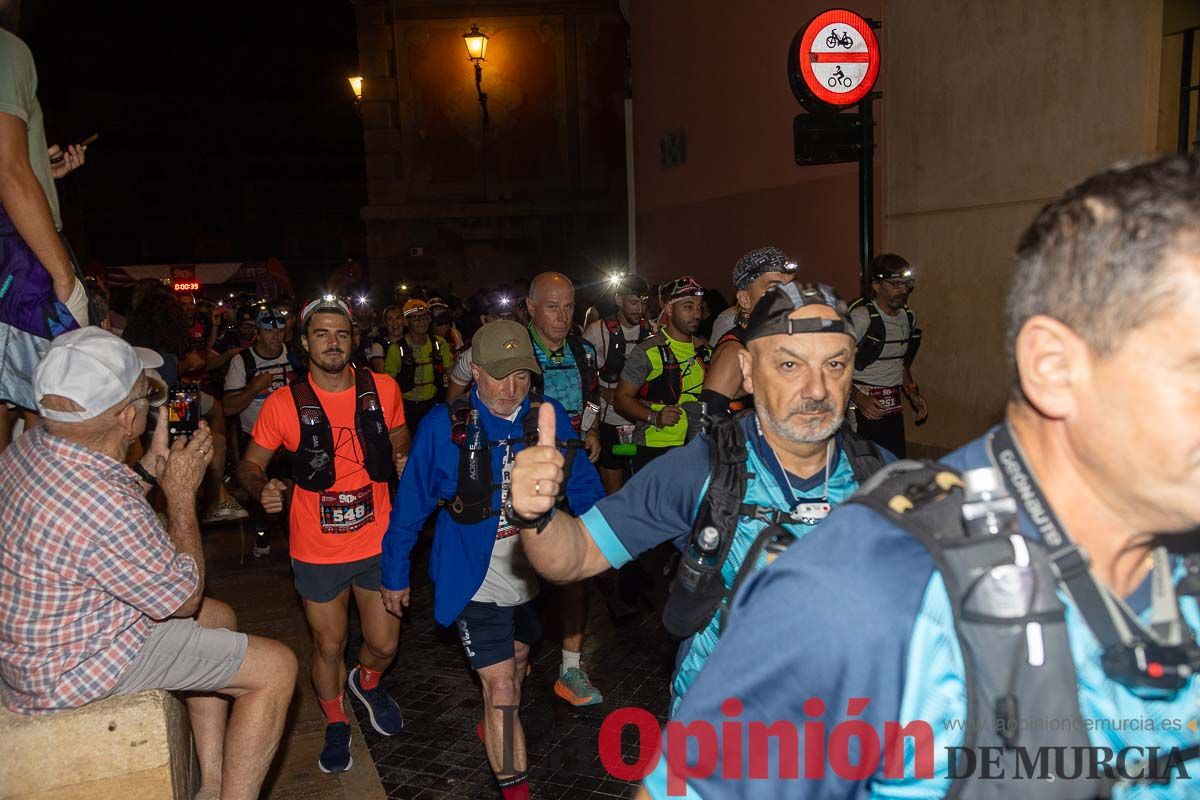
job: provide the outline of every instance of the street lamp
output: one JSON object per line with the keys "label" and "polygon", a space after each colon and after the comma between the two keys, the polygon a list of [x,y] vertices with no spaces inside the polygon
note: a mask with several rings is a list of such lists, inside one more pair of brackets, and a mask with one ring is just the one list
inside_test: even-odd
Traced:
{"label": "street lamp", "polygon": [[463,34],[464,42],[468,52],[468,58],[474,64],[476,88],[482,111],[483,126],[487,127],[489,119],[488,115],[487,94],[481,90],[482,70],[481,64],[485,59],[489,36],[480,31],[477,25],[473,24],[471,30]]}
{"label": "street lamp", "polygon": [[348,81],[356,98],[356,107],[361,105],[363,89],[363,77],[359,75],[348,77]]}

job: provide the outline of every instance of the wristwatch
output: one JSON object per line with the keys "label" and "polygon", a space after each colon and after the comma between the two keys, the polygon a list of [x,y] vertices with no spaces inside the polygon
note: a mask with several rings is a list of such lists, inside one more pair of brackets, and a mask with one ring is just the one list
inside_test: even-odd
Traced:
{"label": "wristwatch", "polygon": [[535,529],[537,533],[543,532],[554,516],[557,510],[557,506],[552,506],[548,511],[536,518],[532,519],[525,518],[518,514],[513,506],[511,496],[505,501],[504,513],[511,524],[520,529]]}
{"label": "wristwatch", "polygon": [[139,477],[144,482],[153,487],[158,487],[158,480],[139,462],[134,463],[131,468]]}

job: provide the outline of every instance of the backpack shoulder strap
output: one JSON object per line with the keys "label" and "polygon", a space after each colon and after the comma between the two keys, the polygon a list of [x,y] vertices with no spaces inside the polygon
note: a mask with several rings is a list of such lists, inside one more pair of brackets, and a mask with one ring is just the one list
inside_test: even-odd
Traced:
{"label": "backpack shoulder strap", "polygon": [[[738,417],[712,419],[703,433],[709,444],[710,476],[708,486],[700,502],[688,540],[695,540],[708,527],[716,528],[720,536],[720,547],[713,571],[713,579],[706,581],[702,593],[692,589],[686,592],[674,583],[663,613],[664,627],[675,636],[688,637],[702,629],[727,601],[729,594],[720,578],[720,572],[736,536],[738,520],[749,477],[746,466],[748,456],[744,432]],[[676,584],[681,580],[677,573]]]}
{"label": "backpack shoulder strap", "polygon": [[884,461],[881,451],[875,443],[860,436],[846,424],[840,431],[843,449],[850,464],[855,481],[861,486],[884,467]]}
{"label": "backpack shoulder strap", "polygon": [[256,362],[251,353],[249,347],[241,350],[239,354],[243,365],[244,373],[244,377],[248,387],[251,378],[255,375],[257,371]]}

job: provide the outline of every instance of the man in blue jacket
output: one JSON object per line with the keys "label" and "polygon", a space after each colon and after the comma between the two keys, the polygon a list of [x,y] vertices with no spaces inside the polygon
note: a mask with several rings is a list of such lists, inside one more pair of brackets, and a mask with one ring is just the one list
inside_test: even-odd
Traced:
{"label": "man in blue jacket", "polygon": [[[540,638],[539,614],[531,602],[538,593],[538,578],[524,555],[518,532],[504,513],[512,461],[529,440],[537,441],[538,403],[551,406],[559,431],[571,431],[570,420],[558,402],[529,393],[533,374],[541,372],[527,329],[515,322],[500,320],[481,327],[473,339],[471,371],[475,384],[468,397],[429,412],[420,425],[398,489],[383,547],[383,594],[385,605],[398,617],[409,601],[410,551],[439,498],[448,502],[436,521],[436,534],[428,568],[435,585],[434,617],[441,625],[457,624],[468,660],[481,679],[485,712],[481,730],[491,767],[506,800],[528,798],[524,736],[516,714],[531,645]],[[565,503],[576,513],[583,513],[605,494],[597,474],[580,443],[567,446],[570,475],[565,481]]]}

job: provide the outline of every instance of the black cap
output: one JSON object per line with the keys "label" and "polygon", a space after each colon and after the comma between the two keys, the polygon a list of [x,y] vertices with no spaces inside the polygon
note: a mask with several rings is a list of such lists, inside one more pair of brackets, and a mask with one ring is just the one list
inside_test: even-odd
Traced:
{"label": "black cap", "polygon": [[[743,338],[745,342],[765,336],[811,333],[843,333],[854,337],[854,327],[845,304],[831,287],[825,284],[799,284],[792,282],[773,287],[761,298],[750,314]],[[790,319],[790,315],[795,311],[808,305],[824,305],[836,311],[839,319],[817,318]]]}

